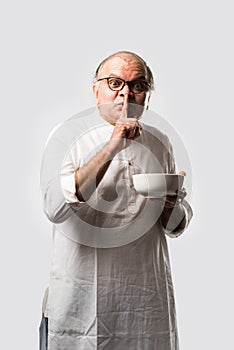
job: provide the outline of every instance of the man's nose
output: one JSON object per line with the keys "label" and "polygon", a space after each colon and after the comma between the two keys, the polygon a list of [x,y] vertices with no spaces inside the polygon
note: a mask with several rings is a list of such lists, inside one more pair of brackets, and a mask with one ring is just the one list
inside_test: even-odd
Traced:
{"label": "man's nose", "polygon": [[132,96],[133,94],[130,89],[128,85],[129,84],[125,84],[124,86],[120,91],[120,95],[124,95],[123,96],[127,95],[128,97],[128,98]]}

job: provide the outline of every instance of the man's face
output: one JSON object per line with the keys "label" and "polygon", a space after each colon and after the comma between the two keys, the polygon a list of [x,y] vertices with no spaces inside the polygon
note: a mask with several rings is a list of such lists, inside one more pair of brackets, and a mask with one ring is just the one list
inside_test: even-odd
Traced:
{"label": "man's face", "polygon": [[[114,123],[123,116],[122,109],[123,111],[124,102],[127,103],[127,111],[124,116],[137,118],[142,114],[145,101],[148,93],[144,91],[138,94],[130,91],[128,84],[125,84],[123,88],[119,91],[114,91],[109,88],[107,80],[105,79],[100,81],[93,86],[93,90],[96,102],[102,117],[111,123]],[[117,77],[127,81],[146,80],[146,74],[145,67],[134,57],[129,55],[124,57],[118,56],[108,60],[101,68],[98,75],[98,79],[109,77]]]}

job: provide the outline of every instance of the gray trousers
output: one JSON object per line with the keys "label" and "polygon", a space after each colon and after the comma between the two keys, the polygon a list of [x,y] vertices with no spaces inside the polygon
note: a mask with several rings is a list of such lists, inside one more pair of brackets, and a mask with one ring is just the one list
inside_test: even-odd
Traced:
{"label": "gray trousers", "polygon": [[43,313],[39,329],[39,335],[40,345],[39,349],[42,350],[47,350],[48,348],[48,318],[44,317],[44,315]]}

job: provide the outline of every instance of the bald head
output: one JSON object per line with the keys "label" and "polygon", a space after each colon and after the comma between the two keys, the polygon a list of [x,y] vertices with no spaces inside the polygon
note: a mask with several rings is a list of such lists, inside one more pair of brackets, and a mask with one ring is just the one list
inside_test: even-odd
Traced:
{"label": "bald head", "polygon": [[133,66],[141,72],[143,76],[145,76],[146,81],[149,83],[151,92],[154,88],[154,82],[153,75],[150,69],[144,60],[138,55],[132,52],[126,51],[120,51],[110,55],[101,62],[96,70],[95,75],[95,80],[96,80],[101,77],[102,72],[105,67],[110,61],[114,60],[119,61],[117,60],[121,59],[121,61],[126,63],[126,66],[130,67]]}

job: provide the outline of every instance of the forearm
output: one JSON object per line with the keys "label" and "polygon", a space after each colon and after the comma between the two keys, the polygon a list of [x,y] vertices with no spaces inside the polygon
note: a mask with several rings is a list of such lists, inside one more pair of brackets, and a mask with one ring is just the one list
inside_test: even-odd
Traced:
{"label": "forearm", "polygon": [[104,176],[113,158],[118,151],[117,145],[112,141],[108,141],[105,145],[101,150],[82,167],[76,170],[75,174],[76,194],[77,198],[82,201],[89,199],[92,194],[96,189],[98,185]]}
{"label": "forearm", "polygon": [[115,155],[127,146],[127,140],[133,140],[140,136],[140,130],[141,128],[136,118],[123,118],[115,124],[114,129],[112,135],[110,139],[100,151],[89,161],[85,165],[80,168],[76,170],[75,174],[76,194],[77,198],[82,201],[86,201],[95,191],[98,185],[102,179],[111,163],[112,160]]}

